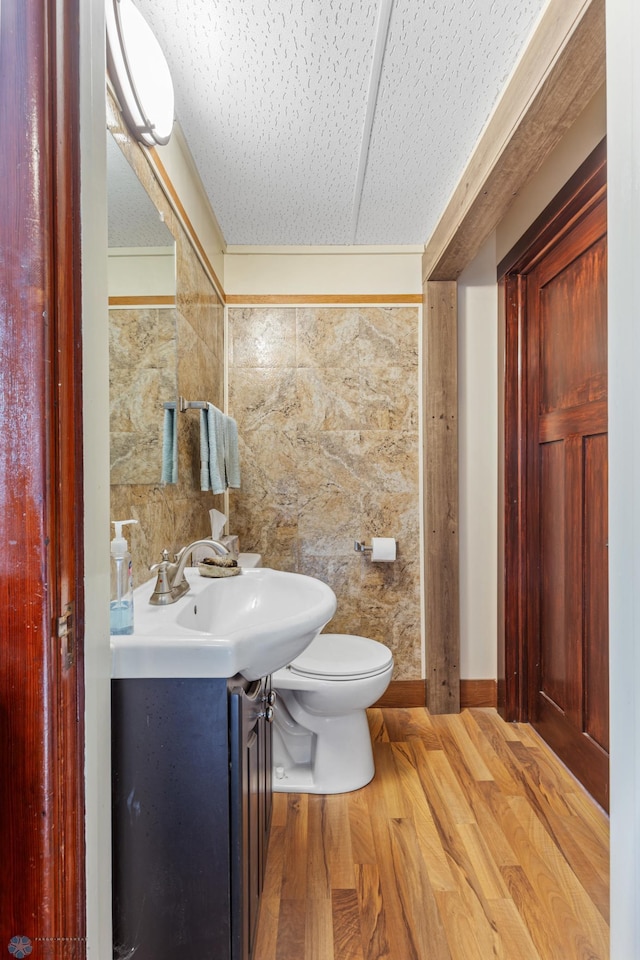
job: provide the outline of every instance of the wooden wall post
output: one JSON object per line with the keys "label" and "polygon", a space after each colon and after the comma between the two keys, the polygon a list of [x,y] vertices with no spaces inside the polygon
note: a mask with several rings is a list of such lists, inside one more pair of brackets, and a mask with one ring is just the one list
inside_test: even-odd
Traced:
{"label": "wooden wall post", "polygon": [[425,393],[424,463],[425,597],[428,707],[432,713],[457,713],[460,708],[460,624],[459,597],[457,353],[457,282],[453,281],[426,281],[423,288],[423,358]]}

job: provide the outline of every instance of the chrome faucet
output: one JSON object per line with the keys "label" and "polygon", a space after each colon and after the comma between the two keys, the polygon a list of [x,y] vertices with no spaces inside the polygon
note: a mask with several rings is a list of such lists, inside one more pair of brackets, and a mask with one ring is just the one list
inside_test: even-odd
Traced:
{"label": "chrome faucet", "polygon": [[208,547],[219,556],[229,555],[229,550],[219,541],[211,539],[199,539],[186,546],[175,555],[174,562],[169,561],[169,552],[165,549],[162,554],[162,560],[149,568],[152,573],[157,573],[157,579],[154,590],[149,600],[150,605],[165,605],[175,602],[188,591],[189,585],[184,575],[187,562],[196,547]]}

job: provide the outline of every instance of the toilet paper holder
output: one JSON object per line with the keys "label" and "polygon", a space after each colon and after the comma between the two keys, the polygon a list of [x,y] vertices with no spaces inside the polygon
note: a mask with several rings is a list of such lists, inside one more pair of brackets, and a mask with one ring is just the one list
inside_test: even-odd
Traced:
{"label": "toilet paper holder", "polygon": [[365,543],[360,541],[354,540],[354,550],[357,552],[372,552],[372,545],[365,545]]}
{"label": "toilet paper holder", "polygon": [[397,541],[393,538],[379,538],[373,537],[370,545],[366,544],[362,541],[354,540],[354,551],[370,556],[371,562],[384,563],[394,562],[397,558]]}
{"label": "toilet paper holder", "polygon": [[357,552],[371,552],[373,549],[372,545],[367,545],[362,541],[354,540],[354,550]]}

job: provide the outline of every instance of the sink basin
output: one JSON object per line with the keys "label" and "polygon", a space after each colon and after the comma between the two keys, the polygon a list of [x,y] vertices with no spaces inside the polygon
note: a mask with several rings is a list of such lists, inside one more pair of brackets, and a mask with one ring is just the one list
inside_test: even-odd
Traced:
{"label": "sink basin", "polygon": [[134,591],[134,634],[111,637],[112,678],[168,678],[231,677],[241,673],[248,680],[258,679],[286,665],[303,651],[332,617],[336,608],[336,598],[330,587],[315,578],[266,568],[246,568],[236,577],[214,579],[201,577],[196,569],[188,568],[185,573],[191,589],[181,599],[167,606],[151,606],[148,601],[155,581],[150,581]]}

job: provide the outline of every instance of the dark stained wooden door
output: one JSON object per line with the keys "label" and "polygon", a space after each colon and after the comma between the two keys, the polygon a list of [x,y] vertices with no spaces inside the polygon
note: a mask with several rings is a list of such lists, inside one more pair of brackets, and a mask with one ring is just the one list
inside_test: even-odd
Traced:
{"label": "dark stained wooden door", "polygon": [[607,416],[606,202],[603,197],[540,261],[526,276],[526,344],[528,505],[527,510],[528,543],[527,554],[529,589],[526,630],[529,653],[529,709],[531,722],[562,759],[602,805],[608,807],[608,587],[607,542]]}
{"label": "dark stained wooden door", "polygon": [[80,298],[78,0],[0,0],[0,376],[0,792],[0,952],[48,960],[82,960],[86,953],[85,932],[82,599],[82,420]]}

